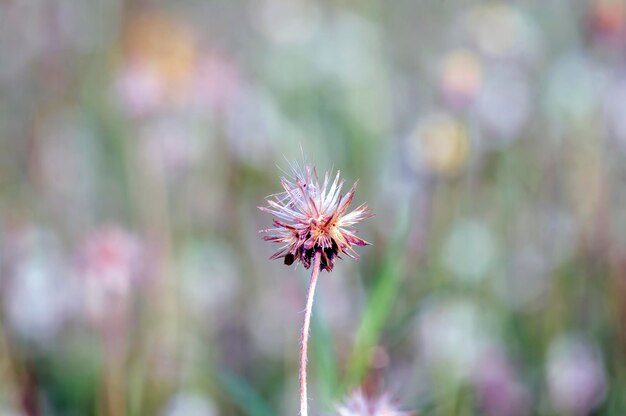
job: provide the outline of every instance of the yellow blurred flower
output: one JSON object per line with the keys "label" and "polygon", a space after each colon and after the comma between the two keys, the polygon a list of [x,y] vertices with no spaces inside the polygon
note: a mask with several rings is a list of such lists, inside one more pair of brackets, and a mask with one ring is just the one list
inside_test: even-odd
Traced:
{"label": "yellow blurred flower", "polygon": [[465,105],[474,98],[482,83],[483,75],[483,69],[481,61],[476,54],[469,50],[465,49],[457,49],[446,55],[442,63],[440,79],[442,93],[447,101],[454,105]]}
{"label": "yellow blurred flower", "polygon": [[421,121],[407,145],[409,162],[416,171],[426,170],[434,173],[448,175],[457,173],[465,163],[468,156],[469,145],[466,127],[458,120],[447,113],[436,113],[428,116]]}
{"label": "yellow blurred flower", "polygon": [[127,25],[124,41],[124,51],[126,63],[132,66],[140,66],[157,77],[164,95],[169,98],[174,97],[187,89],[192,80],[197,58],[197,51],[196,40],[192,28],[183,22],[163,13],[155,12],[145,12],[130,19]]}

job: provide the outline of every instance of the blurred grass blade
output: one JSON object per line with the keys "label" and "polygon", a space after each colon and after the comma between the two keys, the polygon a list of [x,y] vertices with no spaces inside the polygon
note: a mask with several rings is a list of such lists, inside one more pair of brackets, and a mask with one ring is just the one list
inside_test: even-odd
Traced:
{"label": "blurred grass blade", "polygon": [[385,256],[383,263],[377,275],[377,281],[365,308],[360,326],[357,332],[354,346],[347,366],[346,377],[341,389],[343,394],[348,388],[358,385],[367,370],[374,349],[377,343],[384,324],[390,312],[392,304],[398,290],[404,266],[398,254],[406,239],[409,227],[409,201],[405,200],[398,210],[398,218],[394,234]]}
{"label": "blurred grass blade", "polygon": [[216,375],[217,381],[223,389],[230,397],[233,403],[237,405],[247,416],[274,416],[275,414],[266,402],[253,387],[245,380],[229,370],[219,370]]}

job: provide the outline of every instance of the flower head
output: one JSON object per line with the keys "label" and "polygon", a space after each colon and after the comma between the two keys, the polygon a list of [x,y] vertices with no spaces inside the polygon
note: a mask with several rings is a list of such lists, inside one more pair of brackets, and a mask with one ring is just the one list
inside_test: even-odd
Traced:
{"label": "flower head", "polygon": [[414,413],[399,410],[388,394],[383,394],[380,396],[368,396],[361,390],[356,390],[345,399],[344,402],[336,407],[337,416],[412,416]]}
{"label": "flower head", "polygon": [[340,171],[337,172],[331,184],[331,175],[327,171],[321,187],[316,169],[307,164],[303,168],[292,164],[293,178],[280,178],[284,192],[268,197],[268,207],[259,207],[262,211],[270,213],[276,217],[273,221],[275,228],[259,231],[267,234],[263,240],[284,244],[270,259],[283,258],[286,265],[290,265],[299,260],[305,268],[309,268],[316,253],[320,253],[321,259],[320,268],[332,272],[335,258],[342,254],[354,258],[358,258],[351,245],[364,246],[370,244],[355,235],[356,231],[351,229],[353,225],[372,216],[364,203],[346,215],[356,189],[356,182],[345,195],[340,194],[345,181],[340,179]]}
{"label": "flower head", "polygon": [[122,228],[115,226],[106,226],[88,233],[79,249],[77,270],[82,278],[82,284],[84,285],[86,306],[89,317],[96,323],[112,322],[122,316],[127,307],[134,289],[146,283],[147,273],[147,253],[146,248],[140,238]]}

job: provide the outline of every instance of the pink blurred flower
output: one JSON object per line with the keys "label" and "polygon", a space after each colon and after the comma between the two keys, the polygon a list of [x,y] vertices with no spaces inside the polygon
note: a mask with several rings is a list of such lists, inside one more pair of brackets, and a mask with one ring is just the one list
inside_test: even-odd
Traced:
{"label": "pink blurred flower", "polygon": [[449,52],[444,58],[441,65],[440,80],[440,88],[443,98],[447,104],[454,108],[465,108],[469,103],[473,102],[483,83],[483,63],[479,56],[471,50],[465,49],[460,49]]}
{"label": "pink blurred flower", "polygon": [[215,112],[228,111],[241,92],[243,81],[239,72],[239,68],[236,63],[228,58],[217,53],[209,53],[200,59],[195,71],[193,85],[196,102],[202,106],[206,105]]}
{"label": "pink blurred flower", "polygon": [[420,359],[429,369],[432,373],[443,378],[451,384],[463,382],[472,375],[487,347],[493,344],[493,328],[494,324],[484,310],[468,299],[460,298],[450,298],[432,295],[425,303],[416,323],[416,341],[420,351]]}
{"label": "pink blurred flower", "polygon": [[548,355],[546,373],[549,391],[553,406],[560,413],[570,415],[587,415],[604,400],[606,392],[606,377],[604,367],[598,350],[582,337],[571,335],[560,337],[551,344]]}
{"label": "pink blurred flower", "polygon": [[141,243],[136,237],[125,230],[114,226],[111,226],[93,231],[85,238],[80,255],[80,273],[87,292],[87,308],[92,318],[98,321],[102,320],[111,312],[124,306],[133,287],[140,283],[145,274],[144,259],[144,251]]}
{"label": "pink blurred flower", "polygon": [[592,41],[601,46],[605,46],[612,49],[621,50],[626,44],[626,4],[621,0],[591,0],[585,17],[583,23],[586,36]]}
{"label": "pink blurred flower", "polygon": [[519,381],[515,369],[502,350],[496,348],[485,353],[481,358],[473,376],[473,384],[477,392],[479,402],[486,415],[501,416],[520,416],[529,414],[529,395],[524,385]]}
{"label": "pink blurred flower", "polygon": [[116,82],[115,88],[121,104],[126,113],[132,117],[141,117],[156,110],[161,102],[163,94],[163,87],[160,82],[158,73],[151,66],[138,62],[133,63],[129,63],[121,69]]}

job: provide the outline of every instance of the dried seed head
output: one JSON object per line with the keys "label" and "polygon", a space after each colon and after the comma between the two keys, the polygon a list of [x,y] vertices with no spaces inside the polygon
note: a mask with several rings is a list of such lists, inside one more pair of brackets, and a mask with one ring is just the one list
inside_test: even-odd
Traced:
{"label": "dried seed head", "polygon": [[361,390],[356,390],[344,399],[343,403],[336,407],[337,416],[413,416],[414,413],[399,410],[388,394],[383,394],[380,396],[368,396]]}
{"label": "dried seed head", "polygon": [[335,258],[343,254],[353,258],[358,257],[352,248],[352,244],[362,246],[370,244],[356,236],[352,226],[359,222],[372,216],[364,203],[349,213],[346,213],[353,198],[356,188],[356,182],[346,194],[342,196],[341,191],[345,181],[340,179],[339,170],[332,181],[328,171],[324,176],[324,180],[321,185],[315,168],[306,164],[303,168],[292,164],[293,178],[280,178],[284,192],[268,197],[268,207],[259,207],[262,211],[270,213],[276,217],[273,221],[275,228],[259,231],[267,234],[263,240],[284,244],[270,259],[283,258],[287,266],[299,260],[307,269],[311,266],[313,257],[318,251],[321,255],[321,269],[332,271]]}

